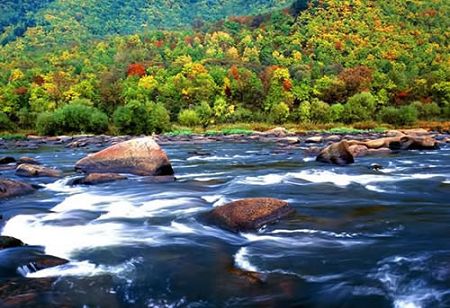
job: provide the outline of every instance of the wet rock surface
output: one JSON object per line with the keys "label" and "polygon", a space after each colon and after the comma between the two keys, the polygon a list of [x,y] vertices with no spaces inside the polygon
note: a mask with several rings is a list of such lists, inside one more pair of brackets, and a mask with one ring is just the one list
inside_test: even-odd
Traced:
{"label": "wet rock surface", "polygon": [[126,173],[144,176],[148,176],[173,175],[173,170],[169,160],[166,154],[154,140],[150,137],[135,139],[117,144],[107,148],[101,151],[87,156],[76,163],[75,169],[88,173]]}
{"label": "wet rock surface", "polygon": [[71,181],[70,185],[94,185],[113,182],[120,180],[124,180],[128,178],[127,177],[123,175],[112,173],[91,173],[84,177],[75,179],[76,180]]}
{"label": "wet rock surface", "polygon": [[218,225],[233,231],[238,231],[255,230],[266,224],[272,223],[295,212],[294,209],[286,202],[281,200],[270,198],[251,198],[239,200],[216,208],[208,215]]}
{"label": "wet rock surface", "polygon": [[33,192],[36,190],[31,185],[21,182],[13,180],[5,179],[0,179],[0,199],[19,196],[22,195],[28,194]]}
{"label": "wet rock surface", "polygon": [[23,177],[53,177],[57,178],[62,176],[62,171],[60,170],[55,169],[42,166],[33,164],[29,164],[25,163],[17,166],[16,171],[16,175]]}

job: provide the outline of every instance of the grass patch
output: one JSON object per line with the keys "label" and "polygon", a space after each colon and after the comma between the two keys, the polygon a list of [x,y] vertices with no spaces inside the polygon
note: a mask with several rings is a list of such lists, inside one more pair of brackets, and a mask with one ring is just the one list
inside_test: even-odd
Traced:
{"label": "grass patch", "polygon": [[233,128],[229,128],[231,129],[223,129],[222,132],[225,135],[251,135],[253,132],[253,130],[243,129]]}
{"label": "grass patch", "polygon": [[189,129],[181,129],[179,130],[175,130],[165,134],[167,136],[173,137],[176,136],[189,136],[193,135],[193,131]]}
{"label": "grass patch", "polygon": [[0,134],[0,139],[7,140],[25,140],[27,139],[26,135],[22,134],[15,134],[3,133],[5,134]]}

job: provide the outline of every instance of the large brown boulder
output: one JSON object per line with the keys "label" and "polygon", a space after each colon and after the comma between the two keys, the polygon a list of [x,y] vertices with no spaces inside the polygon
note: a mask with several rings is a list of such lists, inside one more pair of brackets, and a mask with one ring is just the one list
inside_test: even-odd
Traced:
{"label": "large brown boulder", "polygon": [[62,175],[62,171],[38,165],[30,164],[21,164],[17,166],[16,171],[16,175],[24,177],[59,177]]}
{"label": "large brown boulder", "polygon": [[151,137],[145,137],[122,142],[109,147],[101,151],[87,156],[76,163],[75,168],[86,173],[125,173],[146,176],[152,176],[173,175],[173,170],[167,155]]}
{"label": "large brown boulder", "polygon": [[5,179],[0,179],[0,199],[11,197],[13,197],[23,195],[34,192],[35,190],[31,185],[17,181]]}
{"label": "large brown boulder", "polygon": [[281,200],[270,198],[251,198],[249,199],[244,199],[229,203],[225,205],[215,208],[210,214],[210,218],[212,218],[216,224],[233,231],[242,231],[255,230],[266,224],[274,222],[294,212],[294,209],[286,202]]}
{"label": "large brown boulder", "polygon": [[341,165],[345,165],[349,164],[354,163],[354,157],[349,147],[349,143],[345,140],[337,143],[334,143],[322,149],[318,156],[316,157],[316,161],[333,164]]}

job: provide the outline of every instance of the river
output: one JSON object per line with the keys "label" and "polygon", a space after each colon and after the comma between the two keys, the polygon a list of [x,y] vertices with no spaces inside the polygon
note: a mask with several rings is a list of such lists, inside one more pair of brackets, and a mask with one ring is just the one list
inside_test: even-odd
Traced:
{"label": "river", "polygon": [[[341,167],[318,163],[303,154],[302,146],[280,147],[279,143],[253,142],[248,143],[216,142],[199,144],[190,143],[168,144],[163,146],[172,162],[177,181],[170,183],[153,183],[141,177],[95,186],[71,186],[66,184],[75,176],[71,174],[75,162],[86,155],[88,149],[69,149],[62,146],[45,147],[38,150],[0,150],[0,155],[31,156],[48,165],[62,169],[67,175],[60,180],[32,179],[33,183],[45,184],[37,193],[1,202],[2,217],[1,234],[13,236],[31,245],[0,251],[0,285],[18,277],[39,278],[54,277],[50,290],[39,294],[37,303],[45,307],[66,303],[81,307],[243,307],[248,306],[281,307],[450,307],[450,145],[435,151],[410,151],[388,156],[362,157],[353,165]],[[273,197],[288,201],[298,213],[275,224],[266,226],[255,233],[232,233],[209,224],[202,216],[214,207],[245,197]],[[30,252],[45,253],[70,260],[68,264],[38,271],[13,261]],[[261,273],[262,281],[254,281],[237,269]],[[13,171],[2,171],[3,177],[15,178]],[[371,170],[373,162],[384,167],[380,170]]]}

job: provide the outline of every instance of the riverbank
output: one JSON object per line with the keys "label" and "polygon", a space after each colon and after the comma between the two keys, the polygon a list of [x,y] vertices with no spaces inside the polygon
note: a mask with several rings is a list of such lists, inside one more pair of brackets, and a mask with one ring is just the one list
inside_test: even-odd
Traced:
{"label": "riverbank", "polygon": [[[442,129],[436,130],[429,130],[422,128],[413,128],[393,130],[383,129],[358,129],[346,127],[338,127],[325,130],[319,130],[301,131],[280,127],[273,128],[265,131],[256,131],[243,128],[230,127],[219,130],[209,130],[197,131],[184,129],[180,129],[172,132],[158,135],[153,135],[156,141],[162,145],[173,143],[198,143],[221,142],[237,142],[241,143],[254,142],[275,142],[286,145],[303,143],[308,144],[318,144],[330,141],[334,142],[345,139],[358,140],[381,138],[396,135],[398,131],[410,133],[418,135],[429,135],[433,137],[438,141],[442,143],[449,142],[450,135],[449,130]],[[43,136],[19,134],[9,134],[0,136],[0,149],[26,149],[31,150],[46,146],[58,145],[70,148],[78,148],[91,147],[100,148],[135,138],[137,136],[86,135]]]}

